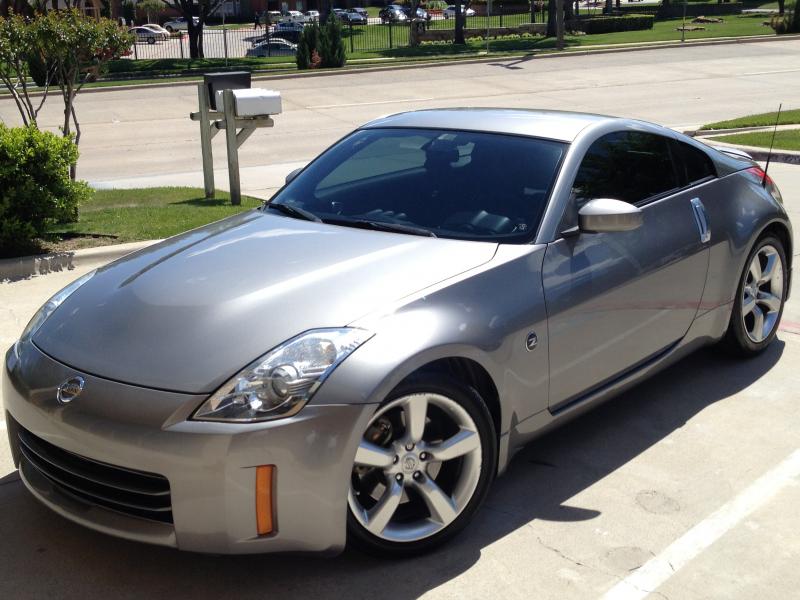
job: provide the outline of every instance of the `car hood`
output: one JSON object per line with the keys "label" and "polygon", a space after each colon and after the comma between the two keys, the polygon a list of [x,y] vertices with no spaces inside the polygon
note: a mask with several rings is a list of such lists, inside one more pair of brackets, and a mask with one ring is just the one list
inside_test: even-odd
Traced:
{"label": "car hood", "polygon": [[186,233],[139,251],[104,267],[74,293],[47,320],[32,340],[39,348],[57,360],[86,373],[134,385],[191,393],[210,393],[256,358],[289,338],[312,328],[343,326],[387,304],[491,260],[498,246],[493,243],[458,241],[347,228],[251,211]]}

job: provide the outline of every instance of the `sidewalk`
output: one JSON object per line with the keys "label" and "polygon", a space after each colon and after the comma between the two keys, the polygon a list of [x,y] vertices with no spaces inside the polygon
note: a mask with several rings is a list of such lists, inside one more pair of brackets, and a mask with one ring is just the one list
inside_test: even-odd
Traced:
{"label": "sidewalk", "polygon": [[[276,190],[283,186],[286,176],[292,171],[306,165],[308,161],[297,161],[264,166],[246,167],[240,168],[241,193],[261,199],[269,199]],[[127,189],[157,187],[190,187],[203,188],[204,182],[202,171],[193,171],[159,175],[155,175],[99,181],[89,181],[90,186],[96,189]],[[229,191],[229,181],[227,169],[214,169],[215,189]]]}

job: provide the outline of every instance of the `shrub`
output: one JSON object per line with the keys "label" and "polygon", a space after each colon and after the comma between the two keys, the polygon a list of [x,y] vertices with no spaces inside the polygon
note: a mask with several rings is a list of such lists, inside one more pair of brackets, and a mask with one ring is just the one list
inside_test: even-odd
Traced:
{"label": "shrub", "polygon": [[317,67],[312,59],[315,52],[318,52],[320,36],[320,27],[315,23],[305,26],[298,41],[298,47],[296,57],[296,61],[298,69],[302,70]]}
{"label": "shrub", "polygon": [[787,11],[787,13],[783,15],[774,15],[770,21],[770,26],[774,29],[777,34],[794,33],[800,33],[800,11],[796,7],[795,10],[791,12]]}
{"label": "shrub", "polygon": [[571,30],[582,31],[587,34],[595,34],[636,30],[653,29],[654,15],[629,15],[627,16],[613,16],[609,17],[603,16],[577,19],[568,23],[566,28]]}
{"label": "shrub", "polygon": [[91,192],[86,182],[75,182],[70,179],[69,168],[78,158],[78,150],[71,138],[40,131],[34,127],[10,128],[0,123],[0,256],[11,256],[23,254],[36,248],[35,238],[42,236],[51,224],[68,222],[77,220],[79,203],[89,198]]}
{"label": "shrub", "polygon": [[320,30],[318,46],[317,50],[321,58],[321,66],[329,68],[343,67],[346,62],[346,52],[342,34],[341,23],[332,13],[326,23]]}

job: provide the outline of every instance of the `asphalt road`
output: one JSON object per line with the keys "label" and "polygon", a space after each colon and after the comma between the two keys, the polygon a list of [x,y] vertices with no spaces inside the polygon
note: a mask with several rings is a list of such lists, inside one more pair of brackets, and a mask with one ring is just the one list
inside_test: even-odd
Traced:
{"label": "asphalt road", "polygon": [[[453,543],[431,555],[399,562],[382,561],[350,551],[335,559],[282,556],[221,557],[189,554],[117,540],[72,524],[34,502],[14,474],[6,444],[0,446],[0,598],[305,597],[330,598],[644,598],[735,598],[784,599],[796,596],[800,583],[800,510],[800,410],[800,302],[796,285],[777,340],[763,356],[749,361],[733,360],[710,349],[698,352],[622,396],[529,446],[516,457],[507,474],[496,482],[487,504],[471,527]],[[446,67],[371,76],[353,75],[276,82],[284,89],[288,110],[274,130],[248,148],[265,163],[273,150],[264,140],[298,127],[297,144],[286,148],[286,160],[306,160],[330,140],[364,119],[415,103],[343,107],[357,100],[379,102],[392,90],[406,98],[438,95],[426,105],[454,104],[443,97],[460,85],[469,104],[563,106],[647,117],[673,125],[690,124],[763,109],[798,97],[800,71],[789,54],[800,49],[800,42],[704,48],[705,61],[680,65],[678,57],[697,56],[696,50],[605,56],[601,63],[633,62],[632,73],[650,77],[652,89],[587,57],[522,63],[520,71],[484,65]],[[146,121],[139,92],[85,96],[86,116],[94,105],[96,124],[86,126],[84,158],[100,151],[102,131],[132,130],[136,125],[155,133],[159,125],[177,154],[169,159],[159,136],[140,149],[156,158],[135,171],[123,144],[116,158],[107,144],[105,165],[101,170],[98,155],[88,162],[97,174],[146,175],[146,167],[181,169],[192,148],[190,127],[167,105],[153,108]],[[50,294],[94,265],[0,285],[0,345],[6,347],[20,332],[30,315]],[[774,164],[771,168],[795,223],[800,223],[800,167]],[[533,91],[557,62],[583,83],[582,91]],[[172,94],[181,111],[190,109],[190,88],[170,88],[153,94]],[[114,126],[107,121],[124,103],[132,113]],[[477,101],[492,85],[503,96]],[[759,68],[784,74],[744,75]],[[690,86],[703,101],[688,101]],[[594,63],[597,71],[569,64]],[[549,72],[564,87],[563,73]],[[691,85],[677,85],[683,76],[691,78]],[[175,131],[190,128],[185,139]],[[643,55],[654,63],[648,71]]]}
{"label": "asphalt road", "polygon": [[[497,106],[563,109],[604,113],[651,120],[670,126],[696,125],[728,117],[775,110],[781,100],[787,107],[800,96],[800,39],[556,58],[535,58],[367,73],[352,72],[329,76],[286,79],[257,84],[282,92],[284,112],[275,118],[275,128],[257,131],[240,150],[240,166],[272,165],[280,171],[282,164],[306,161],[364,121],[389,113],[411,109],[454,106]],[[197,93],[195,84],[160,88],[80,94],[75,106],[83,127],[78,175],[93,182],[139,177],[145,185],[150,176],[201,171],[198,124],[189,120],[189,113],[197,108]],[[49,98],[40,120],[43,125],[56,129],[63,118],[58,98]],[[13,101],[0,99],[0,120],[12,124],[19,121]],[[225,167],[224,135],[214,138],[216,166]],[[195,185],[202,186],[202,178],[195,176]]]}

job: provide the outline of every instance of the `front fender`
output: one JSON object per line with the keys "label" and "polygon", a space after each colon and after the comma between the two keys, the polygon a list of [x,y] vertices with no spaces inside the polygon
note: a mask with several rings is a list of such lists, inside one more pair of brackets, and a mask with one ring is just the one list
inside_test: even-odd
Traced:
{"label": "front fender", "polygon": [[[548,407],[548,377],[547,326],[541,272],[545,246],[505,246],[489,264],[421,292],[380,313],[368,315],[352,324],[373,331],[376,335],[345,360],[320,388],[311,402],[321,404],[380,403],[405,378],[427,364],[443,358],[467,358],[481,365],[490,376],[498,392],[500,407],[500,436],[505,435],[517,423]],[[530,332],[535,332],[539,342],[534,351],[526,351],[526,340]]]}

